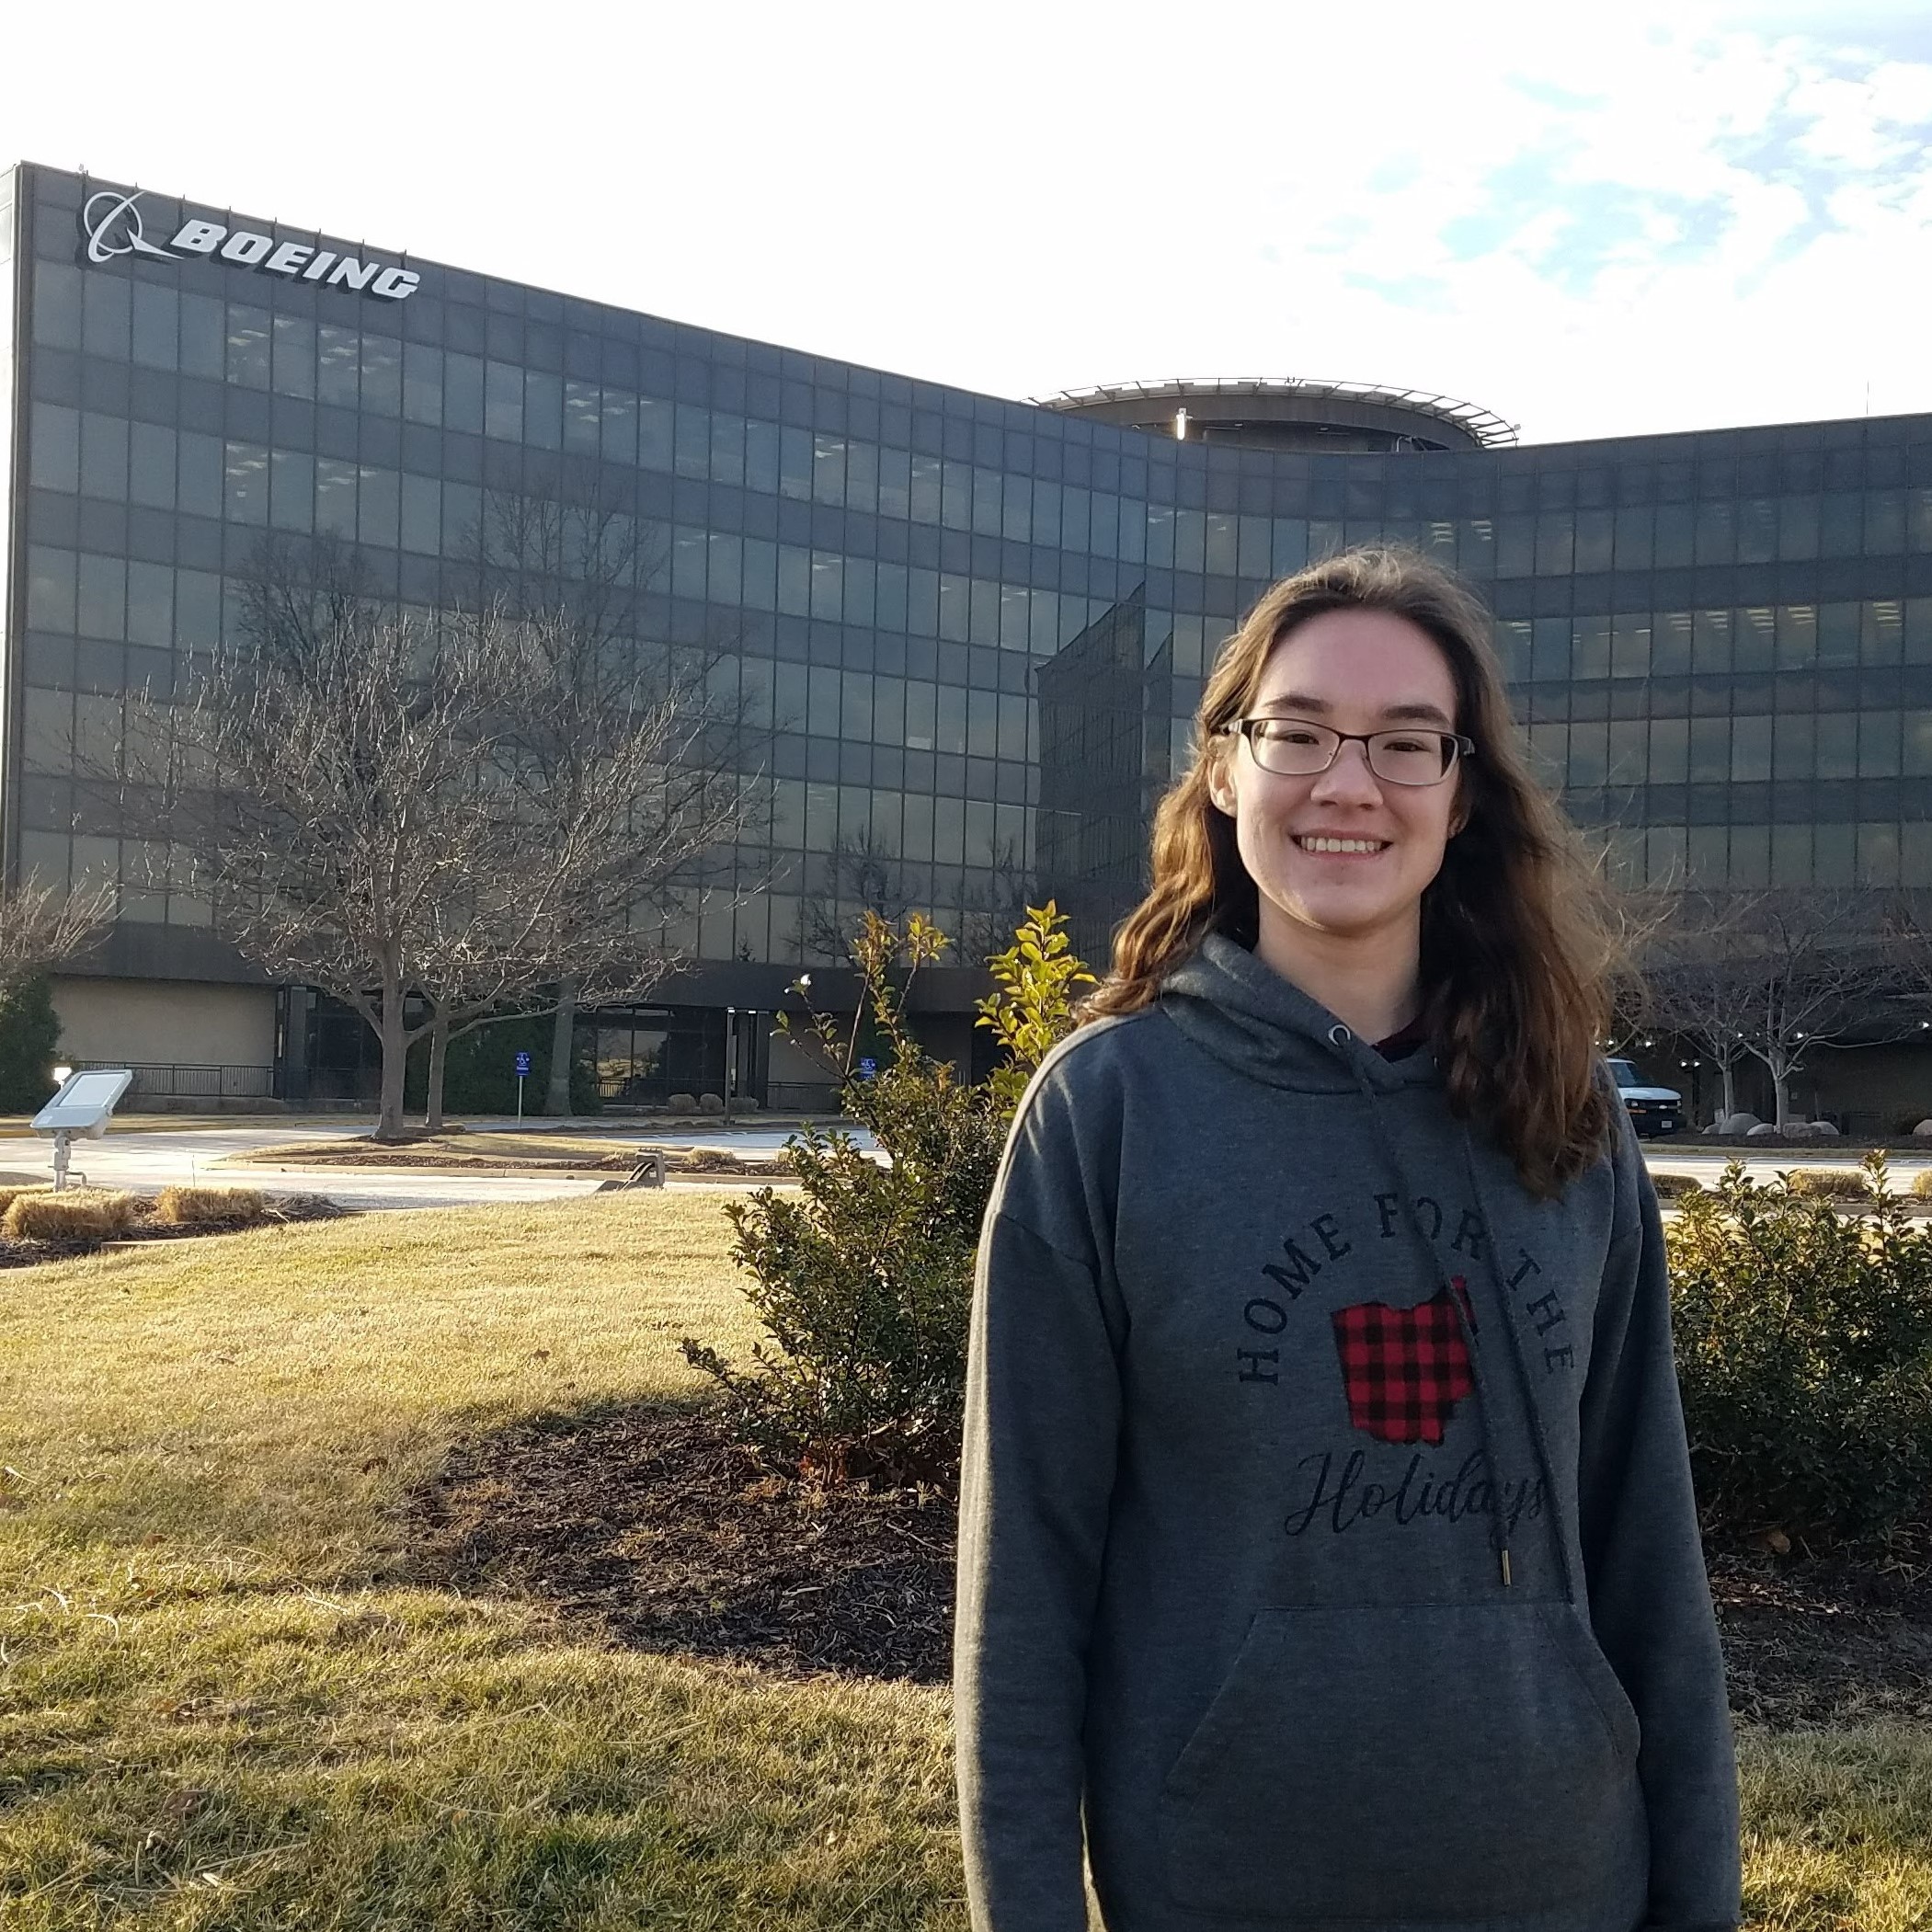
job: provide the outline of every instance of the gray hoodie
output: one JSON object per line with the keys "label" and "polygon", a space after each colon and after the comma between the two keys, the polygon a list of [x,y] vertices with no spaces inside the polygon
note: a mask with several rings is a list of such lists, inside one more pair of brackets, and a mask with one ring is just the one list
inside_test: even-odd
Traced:
{"label": "gray hoodie", "polygon": [[1655,1198],[1626,1119],[1613,1151],[1550,1203],[1532,1199],[1500,1150],[1454,1120],[1428,1051],[1390,1062],[1238,944],[1211,937],[1146,1012],[1087,1026],[1049,1057],[1021,1105],[985,1221],[973,1313],[961,1505],[955,1691],[964,1842],[973,1923],[983,1932],[1083,1932],[1083,1850],[1109,1932],[1718,1932],[1737,1923],[1740,1879],[1734,1755],[1671,1351],[1667,1281]]}

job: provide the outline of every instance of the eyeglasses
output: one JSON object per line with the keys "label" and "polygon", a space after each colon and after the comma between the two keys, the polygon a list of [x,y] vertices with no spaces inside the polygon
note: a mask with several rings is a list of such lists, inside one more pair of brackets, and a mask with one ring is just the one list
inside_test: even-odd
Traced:
{"label": "eyeglasses", "polygon": [[1277,775],[1316,775],[1331,768],[1344,741],[1362,742],[1370,772],[1378,779],[1397,785],[1425,786],[1439,783],[1449,775],[1458,757],[1473,756],[1477,749],[1473,739],[1457,733],[1409,728],[1366,734],[1343,733],[1313,722],[1269,714],[1234,719],[1221,728],[1221,734],[1245,736],[1256,765]]}

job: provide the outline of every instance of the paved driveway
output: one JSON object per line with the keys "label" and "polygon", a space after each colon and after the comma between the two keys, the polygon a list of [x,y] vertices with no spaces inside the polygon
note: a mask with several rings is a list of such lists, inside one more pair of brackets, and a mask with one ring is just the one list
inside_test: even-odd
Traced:
{"label": "paved driveway", "polygon": [[[551,1199],[593,1192],[610,1174],[487,1173],[373,1168],[241,1166],[215,1164],[225,1155],[350,1137],[366,1129],[358,1122],[339,1126],[201,1128],[116,1135],[74,1143],[70,1173],[73,1181],[152,1192],[169,1184],[256,1185],[269,1194],[316,1193],[358,1209],[434,1207]],[[764,1128],[744,1135],[717,1132],[612,1136],[612,1144],[723,1145],[749,1155],[782,1148],[788,1130]],[[51,1141],[43,1136],[0,1137],[0,1177],[51,1179]],[[732,1186],[728,1180],[672,1180],[672,1188]]]}
{"label": "paved driveway", "polygon": [[[433,1207],[549,1199],[593,1192],[608,1175],[500,1174],[400,1169],[218,1165],[224,1155],[350,1137],[366,1131],[366,1123],[355,1121],[337,1126],[200,1127],[122,1134],[74,1144],[72,1175],[96,1184],[153,1191],[170,1183],[250,1184],[272,1193],[312,1192],[355,1208]],[[620,1129],[594,1118],[556,1124],[569,1133],[608,1136],[613,1145],[723,1146],[748,1157],[765,1156],[781,1149],[794,1129],[787,1126],[732,1126],[711,1125],[644,1129],[629,1124]],[[1761,1182],[1796,1165],[1857,1168],[1858,1156],[1800,1142],[1746,1157],[1747,1172]],[[0,1136],[0,1177],[51,1178],[51,1141],[42,1136]],[[1721,1172],[1728,1155],[1645,1146],[1653,1171],[1690,1173],[1709,1184]],[[1894,1154],[1891,1162],[1895,1183],[1903,1192],[1932,1160],[1932,1149],[1925,1154]],[[473,1123],[482,1152],[492,1131],[515,1131],[513,1123]],[[721,1178],[671,1181],[673,1188],[732,1186]],[[854,1136],[869,1148],[870,1135]]]}
{"label": "paved driveway", "polygon": [[[1768,1182],[1779,1172],[1801,1167],[1858,1171],[1862,1155],[1830,1149],[1829,1145],[1813,1142],[1773,1142],[1776,1152],[1745,1155],[1745,1172],[1755,1181]],[[1708,1186],[1716,1181],[1731,1157],[1730,1153],[1679,1150],[1645,1144],[1646,1160],[1652,1171],[1690,1174]],[[1924,1154],[1892,1151],[1888,1159],[1893,1188],[1901,1193],[1910,1191],[1915,1175],[1932,1165],[1932,1149]]]}

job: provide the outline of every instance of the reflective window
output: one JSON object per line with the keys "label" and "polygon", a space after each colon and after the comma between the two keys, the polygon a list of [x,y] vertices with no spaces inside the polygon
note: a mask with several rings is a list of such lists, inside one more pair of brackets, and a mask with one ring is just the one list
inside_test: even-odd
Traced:
{"label": "reflective window", "polygon": [[32,406],[29,479],[35,487],[73,494],[80,488],[80,412],[40,400]]}
{"label": "reflective window", "polygon": [[269,452],[256,445],[231,442],[226,445],[225,464],[226,493],[224,512],[230,520],[245,524],[266,525],[269,520]]}
{"label": "reflective window", "polygon": [[442,351],[426,344],[408,342],[402,346],[402,414],[409,420],[434,426],[441,423],[443,385]]}
{"label": "reflective window", "polygon": [[1856,713],[1824,713],[1816,717],[1816,776],[1826,780],[1850,778],[1858,776],[1858,718]]}
{"label": "reflective window", "polygon": [[1856,556],[1862,549],[1862,499],[1857,494],[1829,494],[1822,499],[1819,554],[1828,557]]}
{"label": "reflective window", "polygon": [[1732,720],[1722,717],[1695,717],[1690,722],[1689,778],[1692,783],[1724,783],[1731,777],[1730,742]]}
{"label": "reflective window", "polygon": [[270,318],[268,312],[246,304],[230,303],[227,312],[225,380],[243,386],[266,390],[270,387],[271,369],[270,348]]}
{"label": "reflective window", "polygon": [[1777,554],[1784,560],[1804,560],[1818,555],[1820,523],[1820,497],[1808,495],[1786,497],[1782,502]]}
{"label": "reflective window", "polygon": [[137,282],[132,290],[131,337],[132,360],[140,366],[173,372],[178,365],[180,297],[175,290]]}
{"label": "reflective window", "polygon": [[1859,886],[1870,887],[1895,887],[1900,882],[1899,827],[1893,823],[1866,823],[1857,827],[1856,880]]}
{"label": "reflective window", "polygon": [[1684,783],[1688,779],[1688,719],[1681,717],[1662,717],[1650,719],[1649,779],[1652,783]]}
{"label": "reflective window", "polygon": [[317,331],[314,324],[306,317],[279,314],[273,318],[271,344],[272,386],[278,394],[303,398],[314,398],[317,390]]}
{"label": "reflective window", "polygon": [[1872,665],[1892,665],[1900,663],[1903,657],[1903,605],[1901,600],[1874,600],[1864,602],[1860,608],[1860,662]]}
{"label": "reflective window", "polygon": [[1733,783],[1768,782],[1772,774],[1772,749],[1773,720],[1770,715],[1743,715],[1732,719],[1731,763],[1730,777]]}
{"label": "reflective window", "polygon": [[1858,713],[1858,775],[1861,777],[1892,777],[1900,774],[1902,715],[1893,711]]}
{"label": "reflective window", "polygon": [[1781,713],[1776,715],[1773,775],[1779,782],[1805,781],[1815,774],[1817,760],[1815,715],[1808,713]]}
{"label": "reflective window", "polygon": [[1774,560],[1778,554],[1778,506],[1776,499],[1750,498],[1738,504],[1737,556],[1741,563],[1763,563]]}
{"label": "reflective window", "polygon": [[80,427],[80,490],[84,496],[112,501],[125,501],[128,495],[128,463],[129,425],[126,419],[83,412]]}
{"label": "reflective window", "polygon": [[287,531],[308,532],[314,523],[314,459],[306,452],[276,449],[271,454],[269,484],[270,522]]}
{"label": "reflective window", "polygon": [[388,337],[366,334],[360,341],[360,405],[363,409],[389,417],[399,416],[402,410],[402,362],[401,345]]}

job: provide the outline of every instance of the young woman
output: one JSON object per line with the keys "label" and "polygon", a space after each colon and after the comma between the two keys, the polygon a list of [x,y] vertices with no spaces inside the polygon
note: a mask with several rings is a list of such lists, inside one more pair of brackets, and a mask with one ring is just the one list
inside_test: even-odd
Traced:
{"label": "young woman", "polygon": [[1614,957],[1577,843],[1524,770],[1480,607],[1436,567],[1400,551],[1352,551],[1275,586],[1223,651],[1199,706],[1197,761],[1160,806],[1149,896],[1121,928],[1095,1016],[1044,1065],[1021,1107],[984,1227],[971,1339],[955,1665],[959,1778],[971,1912],[980,1932],[1083,1932],[1083,1858],[1109,1931],[1720,1932],[1741,1910],[1735,1766],[1718,1645],[1695,1517],[1654,1194],[1596,1049]]}

